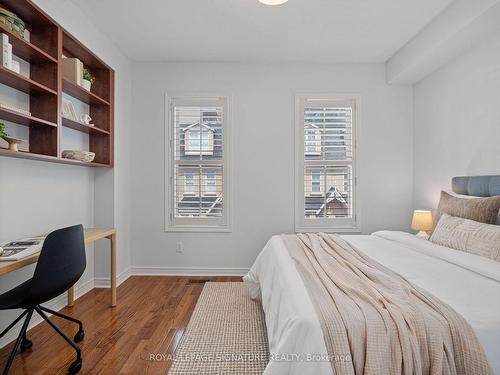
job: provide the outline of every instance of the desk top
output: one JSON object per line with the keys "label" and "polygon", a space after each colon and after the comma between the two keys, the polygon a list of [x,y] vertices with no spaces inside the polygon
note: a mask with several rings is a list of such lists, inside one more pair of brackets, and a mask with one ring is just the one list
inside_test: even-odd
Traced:
{"label": "desk top", "polygon": [[[0,262],[0,275],[8,273],[23,267],[34,263],[38,260],[39,253],[37,253],[17,261]],[[90,243],[103,238],[107,238],[117,233],[115,229],[107,229],[85,228],[84,231],[84,239],[85,243]]]}

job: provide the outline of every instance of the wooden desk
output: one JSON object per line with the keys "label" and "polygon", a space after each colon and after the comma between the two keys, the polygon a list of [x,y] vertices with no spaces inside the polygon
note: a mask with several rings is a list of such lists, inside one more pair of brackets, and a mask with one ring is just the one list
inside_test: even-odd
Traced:
{"label": "wooden desk", "polygon": [[[110,275],[111,285],[111,306],[116,306],[116,229],[111,229],[107,230],[92,228],[84,229],[84,240],[86,244],[94,242],[100,239],[106,238],[110,240],[111,248],[111,271]],[[8,273],[37,262],[40,254],[34,254],[18,261],[4,262],[0,262],[0,275]],[[67,299],[67,306],[72,307],[74,304],[74,289],[73,287],[68,290]]]}

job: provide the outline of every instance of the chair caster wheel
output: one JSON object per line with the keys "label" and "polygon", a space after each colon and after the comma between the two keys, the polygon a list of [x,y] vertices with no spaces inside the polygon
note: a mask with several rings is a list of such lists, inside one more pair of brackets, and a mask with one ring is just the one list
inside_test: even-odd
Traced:
{"label": "chair caster wheel", "polygon": [[75,342],[79,342],[84,339],[84,331],[82,330],[80,330],[75,334],[74,339]]}
{"label": "chair caster wheel", "polygon": [[30,340],[23,340],[20,346],[21,352],[24,352],[32,347],[32,341]]}
{"label": "chair caster wheel", "polygon": [[78,373],[81,369],[82,365],[82,360],[81,358],[76,360],[69,366],[68,371],[70,374],[74,374]]}

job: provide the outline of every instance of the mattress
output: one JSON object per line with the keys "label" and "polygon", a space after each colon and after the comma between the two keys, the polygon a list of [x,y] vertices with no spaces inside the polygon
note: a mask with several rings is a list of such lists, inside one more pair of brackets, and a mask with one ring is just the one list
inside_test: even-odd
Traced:
{"label": "mattress", "polygon": [[[342,237],[354,246],[378,262],[400,274],[413,283],[439,298],[457,311],[470,323],[483,347],[496,374],[500,374],[500,263],[492,260],[440,246],[414,236],[408,233],[384,231],[368,235],[351,235]],[[280,237],[275,235],[267,243],[244,280],[252,298],[261,298],[265,316],[271,359],[264,374],[333,374],[329,361],[320,324],[311,301],[293,261]]]}

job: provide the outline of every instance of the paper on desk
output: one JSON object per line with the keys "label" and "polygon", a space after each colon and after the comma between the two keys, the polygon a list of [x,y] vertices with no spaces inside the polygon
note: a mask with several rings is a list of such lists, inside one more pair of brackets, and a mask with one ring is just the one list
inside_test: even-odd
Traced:
{"label": "paper on desk", "polygon": [[38,236],[10,242],[0,243],[0,247],[3,249],[3,253],[0,256],[0,261],[14,261],[22,259],[32,255],[40,251],[42,247],[45,236]]}

